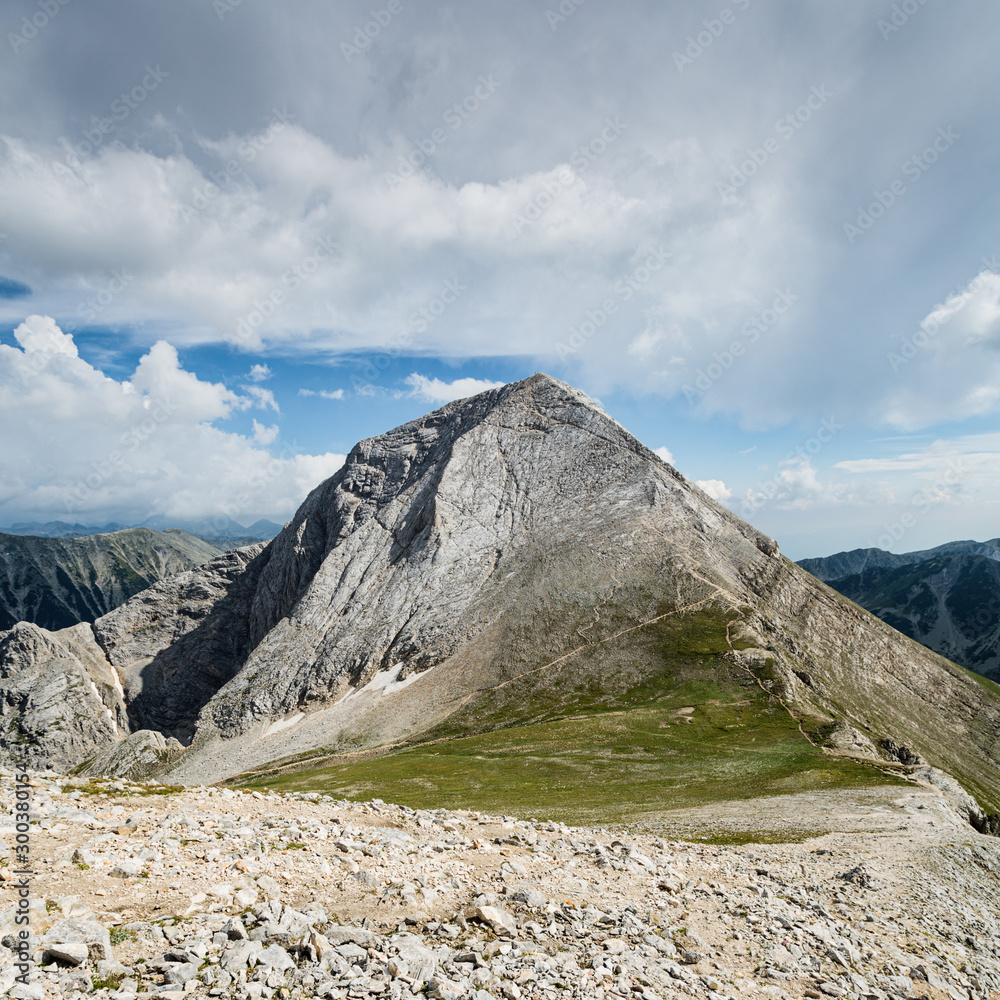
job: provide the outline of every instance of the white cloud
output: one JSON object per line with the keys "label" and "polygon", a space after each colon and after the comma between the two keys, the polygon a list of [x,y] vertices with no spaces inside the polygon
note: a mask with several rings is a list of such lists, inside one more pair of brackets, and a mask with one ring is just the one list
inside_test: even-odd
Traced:
{"label": "white cloud", "polygon": [[63,333],[51,317],[34,315],[29,317],[15,329],[14,336],[26,353],[43,354],[64,354],[70,357],[78,357],[78,352],[72,336]]}
{"label": "white cloud", "polygon": [[272,391],[255,385],[244,385],[243,388],[261,409],[271,408],[276,412],[280,412],[279,408]]}
{"label": "white cloud", "polygon": [[271,378],[273,373],[267,365],[259,364],[254,364],[250,370],[246,377],[251,382],[258,382],[265,381]]}
{"label": "white cloud", "polygon": [[633,339],[628,346],[628,354],[643,360],[653,358],[660,344],[666,340],[666,336],[662,331],[655,329],[647,329]]}
{"label": "white cloud", "polygon": [[342,454],[296,455],[288,447],[274,456],[260,446],[276,442],[279,428],[253,423],[253,438],[221,429],[216,424],[256,404],[254,400],[218,384],[203,381],[180,366],[175,348],[162,341],[151,346],[127,381],[110,378],[78,356],[74,342],[47,317],[33,316],[17,327],[14,336],[21,348],[0,343],[0,421],[5,431],[0,447],[0,524],[26,516],[57,519],[136,522],[154,514],[177,518],[270,516],[288,517],[309,491],[343,464]]}
{"label": "white cloud", "polygon": [[962,503],[985,502],[1000,495],[1000,432],[989,432],[946,439],[937,439],[916,450],[904,451],[897,455],[839,461],[834,467],[860,480],[884,483],[903,499],[915,494]]}
{"label": "white cloud", "polygon": [[255,443],[264,446],[270,445],[279,437],[280,429],[278,425],[266,426],[253,419],[253,435]]}
{"label": "white cloud", "polygon": [[772,506],[780,510],[803,510],[817,507],[834,506],[864,502],[842,482],[821,480],[819,473],[809,458],[802,456],[794,456],[781,461],[773,476],[759,481],[745,493],[741,503],[741,513],[747,516],[766,506]]}
{"label": "white cloud", "polygon": [[[100,322],[168,321],[176,327],[177,344],[228,340],[245,349],[275,343],[298,351],[380,349],[402,337],[414,351],[466,357],[523,355],[552,360],[572,328],[609,298],[616,303],[613,319],[573,357],[573,363],[616,379],[636,376],[658,388],[679,389],[681,371],[665,378],[647,363],[663,348],[682,345],[686,357],[691,331],[702,337],[727,310],[741,318],[749,303],[771,293],[770,264],[785,253],[789,214],[747,203],[720,209],[713,179],[723,165],[692,138],[627,152],[623,137],[599,163],[585,169],[555,160],[488,181],[445,182],[425,168],[393,187],[385,179],[400,157],[396,148],[348,157],[299,125],[286,125],[250,163],[239,156],[239,137],[200,142],[199,166],[179,148],[168,155],[108,144],[73,170],[52,171],[59,151],[18,138],[0,137],[0,218],[22,269],[37,274],[52,288],[83,289],[84,301],[128,260],[128,282],[101,307]],[[664,259],[651,273],[644,263],[663,247],[665,235],[684,252]],[[619,349],[620,337],[661,327],[673,332],[639,337],[632,355]],[[225,162],[239,162],[240,172],[219,187],[210,179]],[[536,201],[546,208],[524,227],[516,220]]]}
{"label": "white cloud", "polygon": [[655,449],[655,454],[659,456],[666,464],[674,465],[674,457],[672,452],[664,446],[662,446]]}
{"label": "white cloud", "polygon": [[[177,14],[156,50],[172,70],[161,91],[93,149],[80,132],[123,85],[116,59],[95,59],[93,74],[65,87],[74,29],[32,44],[30,57],[0,63],[6,106],[0,150],[0,264],[67,320],[126,263],[132,278],[99,315],[101,323],[165,322],[176,345],[244,336],[237,344],[321,356],[407,348],[416,356],[518,356],[610,399],[613,392],[680,394],[704,372],[694,409],[732,415],[757,428],[821,413],[914,426],[937,413],[989,412],[996,403],[984,341],[962,349],[934,399],[933,365],[914,358],[906,371],[891,374],[885,358],[895,316],[913,331],[935,301],[923,298],[937,275],[951,274],[957,255],[942,233],[958,224],[965,247],[992,247],[988,205],[996,179],[967,136],[934,166],[929,189],[906,197],[856,243],[845,242],[842,225],[931,140],[939,110],[971,136],[990,136],[989,48],[1000,10],[982,5],[975,32],[962,20],[914,19],[891,67],[869,43],[873,29],[870,5],[855,3],[804,5],[793,51],[780,45],[783,5],[758,5],[737,30],[745,42],[722,60],[717,47],[678,77],[662,39],[684,39],[701,25],[688,4],[647,5],[640,17],[606,7],[572,27],[589,59],[531,28],[533,5],[459,4],[443,22],[434,5],[410,5],[407,31],[386,31],[363,57],[330,60],[328,42],[354,31],[345,5],[308,3],[296,16],[243,4],[227,51],[195,65],[184,55],[208,4]],[[441,142],[429,138],[479,75],[495,72],[501,89]],[[98,47],[110,53],[133,50],[150,25],[111,17]],[[295,105],[289,117],[260,103],[260,53]],[[776,121],[812,99],[817,86],[834,97],[788,140]],[[662,243],[673,257],[645,281],[641,261]],[[774,297],[789,288],[798,304],[775,320]],[[619,111],[624,129],[610,143],[599,136]],[[753,60],[770,65],[778,52],[783,72],[752,74]],[[573,353],[555,370],[551,361],[575,333]],[[317,78],[337,101],[310,99]],[[540,99],[547,113],[525,116],[522,110]],[[457,298],[444,285],[453,279],[465,287]],[[913,254],[924,263],[919,280],[913,279]],[[273,45],[277,23],[289,45]]]}
{"label": "white cloud", "polygon": [[734,508],[763,530],[790,538],[813,539],[804,544],[800,541],[796,558],[871,545],[896,551],[910,551],[957,539],[997,537],[1000,513],[1000,431],[920,442],[875,441],[872,447],[881,452],[895,445],[899,451],[872,457],[838,461],[830,469],[813,477],[808,472],[792,481],[783,476],[779,482],[758,482],[744,506]]}
{"label": "white cloud", "polygon": [[174,400],[182,400],[186,418],[194,422],[208,422],[228,417],[235,410],[249,409],[254,404],[250,398],[242,397],[221,385],[200,381],[196,375],[181,368],[176,348],[164,341],[158,341],[141,359],[128,384],[128,393],[137,394],[148,401],[148,407],[160,402],[170,406]]}
{"label": "white cloud", "polygon": [[436,378],[430,378],[413,372],[403,381],[411,387],[411,396],[432,403],[445,403],[475,395],[482,392],[500,387],[504,383],[472,378],[464,378],[448,383]]}
{"label": "white cloud", "polygon": [[879,416],[892,425],[906,429],[915,429],[948,420],[959,420],[993,413],[1000,409],[1000,275],[986,268],[961,291],[949,296],[926,316],[917,330],[911,331],[894,344],[887,358],[887,378]]}
{"label": "white cloud", "polygon": [[721,501],[728,499],[732,496],[732,491],[728,489],[723,481],[714,479],[712,480],[696,481],[696,485],[711,497],[716,500]]}
{"label": "white cloud", "polygon": [[313,390],[301,388],[298,391],[298,395],[302,397],[312,397],[317,396],[324,399],[335,400],[342,400],[345,396],[344,389],[340,388],[333,390]]}

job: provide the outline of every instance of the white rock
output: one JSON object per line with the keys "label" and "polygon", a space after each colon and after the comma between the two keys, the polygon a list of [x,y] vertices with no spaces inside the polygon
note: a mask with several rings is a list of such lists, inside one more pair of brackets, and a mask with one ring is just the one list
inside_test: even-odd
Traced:
{"label": "white rock", "polygon": [[488,925],[496,934],[501,935],[515,936],[517,932],[517,924],[515,918],[510,912],[494,906],[479,906],[474,909],[472,917]]}
{"label": "white rock", "polygon": [[88,945],[84,943],[68,943],[48,943],[44,950],[45,959],[63,964],[74,966],[82,965],[88,959],[89,953]]}

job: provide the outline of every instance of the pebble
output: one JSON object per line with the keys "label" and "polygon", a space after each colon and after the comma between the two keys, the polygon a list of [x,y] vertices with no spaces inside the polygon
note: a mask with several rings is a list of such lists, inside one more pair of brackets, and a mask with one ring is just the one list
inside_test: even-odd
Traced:
{"label": "pebble", "polygon": [[[590,830],[462,811],[414,810],[378,802],[352,803],[327,797],[201,789],[141,798],[150,788],[123,780],[82,802],[72,780],[49,774],[36,776],[32,812],[60,844],[47,868],[46,898],[33,901],[34,967],[27,985],[13,980],[16,901],[8,880],[0,892],[0,993],[23,1000],[176,998],[380,1000],[539,1000],[557,997],[729,1000],[845,997],[849,1000],[892,1000],[933,995],[936,1000],[980,1000],[1000,990],[1000,933],[995,904],[1000,866],[1000,842],[977,835],[943,836],[920,856],[903,837],[874,849],[788,845],[710,846],[620,831]],[[175,901],[159,916],[146,904],[140,920],[121,916],[146,891]],[[12,806],[5,779],[0,831]],[[50,887],[74,882],[59,896]]]}

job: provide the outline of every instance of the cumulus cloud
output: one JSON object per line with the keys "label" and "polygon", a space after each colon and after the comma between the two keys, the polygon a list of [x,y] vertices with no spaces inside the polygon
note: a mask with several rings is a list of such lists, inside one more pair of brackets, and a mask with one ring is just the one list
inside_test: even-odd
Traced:
{"label": "cumulus cloud", "polygon": [[732,496],[732,491],[728,489],[723,481],[715,479],[710,480],[697,480],[695,484],[711,497],[716,500],[720,501],[728,499]]}
{"label": "cumulus cloud", "polygon": [[264,446],[270,445],[279,437],[280,429],[278,425],[266,426],[253,419],[253,436],[255,443]]}
{"label": "cumulus cloud", "polygon": [[778,466],[773,475],[756,483],[746,491],[741,501],[739,512],[748,517],[767,505],[780,510],[799,510],[864,502],[841,481],[831,480],[824,481],[810,459],[802,455],[796,455],[785,459]]}
{"label": "cumulus cloud", "polygon": [[[410,5],[406,30],[386,30],[362,56],[330,59],[330,40],[352,38],[362,7],[305,0],[293,13],[248,3],[222,24],[209,4],[145,7],[135,18],[119,19],[107,0],[62,12],[62,27],[23,58],[0,63],[0,87],[7,96],[0,155],[0,269],[68,321],[95,299],[101,324],[158,321],[177,345],[228,340],[237,346],[323,354],[406,350],[448,357],[518,356],[600,394],[680,394],[701,412],[733,414],[757,427],[822,412],[850,412],[865,420],[916,426],[929,382],[918,359],[890,378],[885,357],[894,317],[927,315],[926,289],[955,265],[953,230],[963,247],[994,246],[988,205],[995,185],[990,124],[997,9],[983,7],[974,32],[961,17],[912,18],[891,61],[874,45],[870,3],[800,4],[793,47],[783,44],[789,4],[761,5],[680,74],[670,48],[704,26],[688,4],[646,4],[640,15],[592,6],[558,38],[544,27],[537,3]],[[138,53],[151,36],[170,78],[95,149],[80,133],[123,84],[120,61],[99,58],[86,80],[68,71],[89,19],[101,23],[106,51]],[[853,244],[843,240],[843,225],[933,136],[930,108],[965,126],[962,139],[934,168],[932,181]],[[930,413],[988,412],[994,404],[987,373],[976,368],[978,345],[963,351]],[[478,109],[451,127],[444,116],[470,98]],[[661,247],[672,255],[662,268],[647,274],[643,262]],[[481,75],[495,76],[487,101],[471,97]],[[191,37],[201,39],[213,58],[189,59]],[[130,278],[118,292],[105,286],[125,264]],[[13,320],[17,306],[0,297],[0,316]],[[792,132],[776,125],[804,109]],[[774,318],[781,294],[795,306]],[[973,392],[965,399],[961,388],[971,366]],[[782,73],[754,72],[779,58]],[[522,113],[541,99],[546,114]]]}
{"label": "cumulus cloud", "polygon": [[655,454],[659,456],[666,464],[674,465],[674,457],[671,451],[664,446],[662,446],[655,449]]}
{"label": "cumulus cloud", "polygon": [[344,389],[340,388],[333,390],[313,390],[301,388],[298,391],[298,395],[302,397],[317,397],[330,400],[342,400],[345,396]]}
{"label": "cumulus cloud", "polygon": [[51,317],[32,315],[15,328],[14,336],[25,352],[40,358],[44,355],[63,354],[74,358],[78,356],[78,351],[72,336],[63,333]]}
{"label": "cumulus cloud", "polygon": [[[629,151],[622,145],[591,168],[560,161],[493,180],[444,181],[428,167],[391,186],[385,179],[396,149],[349,157],[300,125],[287,123],[251,161],[241,158],[239,137],[201,141],[197,162],[181,149],[162,156],[141,148],[105,146],[74,170],[52,170],[57,152],[16,137],[0,137],[0,216],[22,267],[44,277],[49,286],[84,287],[87,302],[127,260],[127,279],[99,301],[101,322],[159,319],[174,323],[185,343],[225,340],[248,350],[268,344],[291,350],[372,350],[392,343],[444,356],[526,355],[676,391],[683,373],[667,370],[674,355],[687,354],[691,337],[707,337],[723,316],[742,317],[748,303],[769,292],[769,267],[782,255],[789,224],[759,205],[747,203],[721,209],[710,179],[722,165],[693,138]],[[565,342],[606,301],[614,302],[613,321],[566,357]],[[219,166],[236,162],[240,169],[218,185]],[[632,351],[618,351],[615,340],[631,335]],[[664,232],[684,253],[664,247]],[[742,249],[751,236],[756,246],[752,257]]]}
{"label": "cumulus cloud", "polygon": [[252,398],[257,406],[263,409],[271,409],[276,412],[280,412],[279,407],[272,391],[257,385],[248,384],[243,386],[244,391]]}
{"label": "cumulus cloud", "polygon": [[280,518],[291,514],[307,492],[342,465],[344,455],[300,455],[288,444],[273,455],[263,447],[277,442],[279,428],[254,421],[251,438],[216,426],[242,411],[268,405],[267,401],[237,393],[220,384],[204,381],[181,367],[175,347],[161,340],[151,347],[126,381],[112,378],[79,357],[74,340],[48,317],[30,316],[13,331],[18,347],[0,343],[0,418],[5,429],[0,477],[0,524],[23,516],[137,522],[154,515],[177,519],[271,515]]}
{"label": "cumulus cloud", "polygon": [[411,387],[410,395],[424,401],[434,403],[445,403],[472,396],[490,389],[499,388],[503,383],[480,379],[470,378],[458,379],[449,383],[437,378],[430,378],[413,372],[403,381]]}
{"label": "cumulus cloud", "polygon": [[254,364],[251,368],[246,377],[249,382],[258,382],[265,381],[271,378],[273,373],[267,365],[261,364]]}

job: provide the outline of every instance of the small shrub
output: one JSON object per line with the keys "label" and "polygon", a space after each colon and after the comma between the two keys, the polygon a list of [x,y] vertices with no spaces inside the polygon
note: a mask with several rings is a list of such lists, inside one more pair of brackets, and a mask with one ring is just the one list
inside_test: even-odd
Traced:
{"label": "small shrub", "polygon": [[136,935],[135,931],[122,927],[115,927],[110,929],[110,941],[112,945],[118,945],[126,941],[136,939]]}
{"label": "small shrub", "polygon": [[116,973],[103,978],[95,976],[91,978],[92,986],[95,991],[100,989],[117,990],[120,986],[124,978],[124,973]]}

